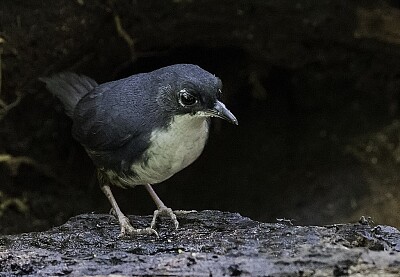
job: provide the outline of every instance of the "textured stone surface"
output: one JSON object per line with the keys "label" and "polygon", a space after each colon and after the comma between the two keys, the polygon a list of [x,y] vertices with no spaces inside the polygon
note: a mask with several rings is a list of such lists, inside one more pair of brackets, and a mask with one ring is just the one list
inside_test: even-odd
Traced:
{"label": "textured stone surface", "polygon": [[[320,227],[316,226],[294,226],[289,223],[260,223],[233,213],[214,211],[202,211],[179,216],[181,227],[177,230],[173,230],[168,219],[162,220],[157,227],[161,237],[147,236],[140,236],[132,238],[118,239],[119,227],[115,219],[109,215],[97,214],[85,214],[74,217],[63,225],[44,232],[4,236],[0,237],[0,276],[27,275],[35,276],[46,275],[58,276],[63,275],[141,275],[145,274],[180,275],[228,275],[232,276],[247,275],[294,276],[334,276],[375,273],[397,276],[400,272],[400,234],[397,229],[387,226],[370,226],[368,222],[353,224],[344,224]],[[134,226],[144,227],[149,224],[151,217],[129,216]]]}

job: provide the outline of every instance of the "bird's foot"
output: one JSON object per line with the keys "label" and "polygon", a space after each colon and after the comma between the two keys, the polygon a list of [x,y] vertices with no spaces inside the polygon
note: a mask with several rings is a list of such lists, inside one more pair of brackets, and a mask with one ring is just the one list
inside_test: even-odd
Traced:
{"label": "bird's foot", "polygon": [[156,221],[159,216],[166,216],[170,217],[176,229],[179,227],[179,223],[175,214],[173,210],[172,209],[165,206],[161,207],[158,208],[158,209],[154,211],[153,218],[151,222],[150,228],[153,230],[156,224]]}
{"label": "bird's foot", "polygon": [[128,236],[143,235],[156,235],[158,238],[159,236],[156,230],[155,231],[153,227],[151,227],[140,229],[133,228],[129,221],[129,220],[125,215],[120,221],[121,231],[118,237],[120,238]]}

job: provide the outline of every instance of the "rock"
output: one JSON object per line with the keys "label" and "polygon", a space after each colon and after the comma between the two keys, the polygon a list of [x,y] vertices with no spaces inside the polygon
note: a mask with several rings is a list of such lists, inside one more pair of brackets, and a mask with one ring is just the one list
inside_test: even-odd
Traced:
{"label": "rock", "polygon": [[[23,275],[27,276],[98,275],[172,275],[219,276],[223,275],[238,276],[254,275],[283,276],[336,276],[373,273],[397,276],[400,272],[400,231],[390,226],[371,226],[369,222],[342,224],[327,226],[294,226],[289,222],[283,221],[279,223],[260,223],[237,214],[217,211],[203,211],[186,214],[179,217],[181,225],[178,230],[174,230],[168,219],[160,221],[158,227],[160,237],[150,236],[141,236],[118,239],[119,227],[116,220],[110,215],[98,214],[83,214],[72,218],[63,225],[44,232],[0,236],[0,276]],[[150,222],[151,216],[129,216],[135,227],[146,227]]]}

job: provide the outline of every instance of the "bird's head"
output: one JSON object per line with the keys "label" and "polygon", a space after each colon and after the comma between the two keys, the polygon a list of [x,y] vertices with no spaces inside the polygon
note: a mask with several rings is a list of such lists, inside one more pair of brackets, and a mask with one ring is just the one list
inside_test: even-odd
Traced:
{"label": "bird's head", "polygon": [[180,115],[189,114],[196,117],[216,117],[224,119],[231,123],[238,125],[237,119],[225,106],[220,100],[222,92],[222,81],[214,75],[206,71],[195,65],[187,64],[177,64],[154,71],[159,86],[157,98],[157,101],[164,110],[176,115]]}

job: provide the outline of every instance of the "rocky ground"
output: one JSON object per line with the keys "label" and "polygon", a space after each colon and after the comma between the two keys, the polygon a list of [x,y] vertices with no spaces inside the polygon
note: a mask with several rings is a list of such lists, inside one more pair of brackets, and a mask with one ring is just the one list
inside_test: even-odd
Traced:
{"label": "rocky ground", "polygon": [[[201,211],[179,216],[181,227],[177,230],[173,230],[168,219],[163,219],[157,227],[160,237],[150,236],[140,236],[132,238],[117,238],[119,231],[118,224],[112,216],[103,214],[83,214],[72,218],[63,225],[44,232],[0,236],[0,276],[61,276],[65,275],[78,276],[88,275],[105,276],[130,276],[134,275],[193,276],[400,276],[400,232],[395,228],[381,225],[375,226],[365,218],[354,224],[341,224],[325,226],[295,226],[289,221],[282,221],[278,223],[261,223],[237,214],[217,211]],[[129,216],[134,226],[147,227],[151,217]]]}

